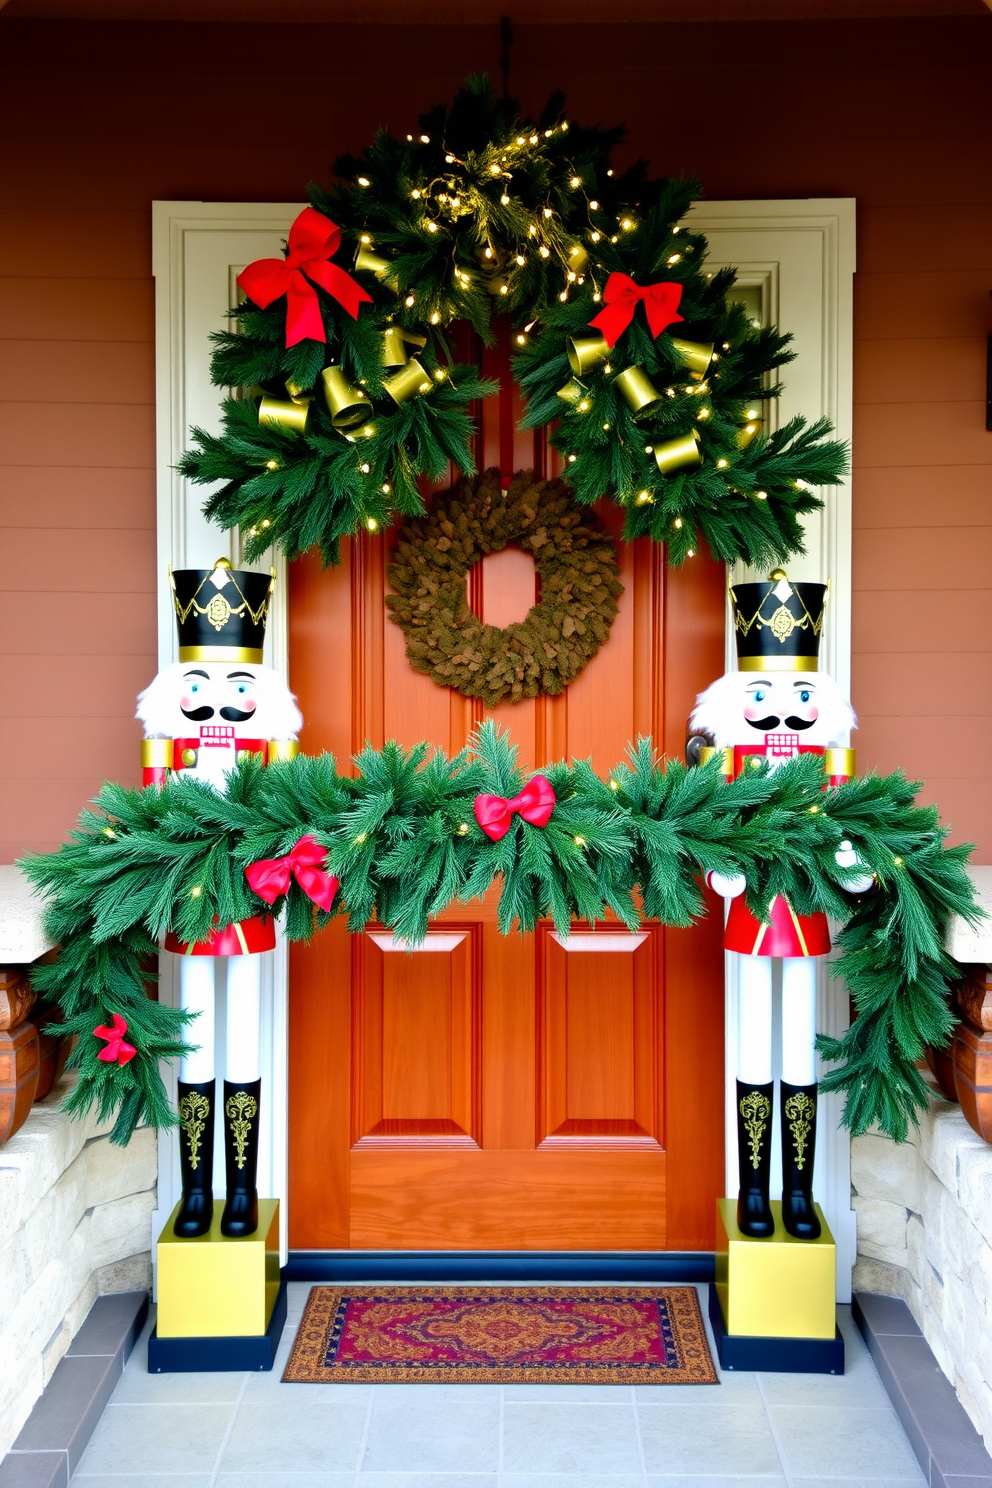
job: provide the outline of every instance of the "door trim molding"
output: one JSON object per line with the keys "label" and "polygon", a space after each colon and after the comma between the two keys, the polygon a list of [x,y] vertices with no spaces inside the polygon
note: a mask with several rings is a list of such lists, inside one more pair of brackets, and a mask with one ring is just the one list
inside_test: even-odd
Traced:
{"label": "door trim molding", "polygon": [[[202,493],[192,491],[173,467],[186,446],[190,417],[190,386],[206,364],[207,346],[191,345],[187,334],[187,248],[192,237],[206,232],[284,234],[301,208],[301,203],[219,203],[192,201],[153,202],[153,271],[156,281],[156,349],[159,666],[175,659],[175,632],[165,566],[209,561],[203,547]],[[759,236],[773,233],[800,234],[819,247],[819,408],[807,401],[801,410],[809,416],[828,415],[842,438],[850,439],[852,426],[853,278],[855,263],[855,201],[849,198],[754,201],[708,201],[696,204],[689,213],[693,226],[710,235],[754,235],[755,253],[739,259],[764,282],[781,287]],[[810,556],[791,565],[797,578],[832,578],[831,620],[824,646],[826,666],[844,687],[850,682],[851,580],[851,505],[849,484],[833,487],[824,513],[809,520]],[[839,1096],[823,1097],[817,1190],[838,1244],[838,1297],[847,1300],[855,1251],[854,1216],[850,1207],[850,1156],[847,1135],[838,1129]],[[288,964],[284,942],[275,951],[264,1030],[269,1046],[273,1115],[270,1153],[272,1192],[282,1195],[283,1247],[286,1243],[286,1023]],[[279,582],[272,606],[266,650],[269,664],[288,676],[288,632],[284,559],[275,559]],[[820,1030],[839,1037],[848,1024],[846,988],[821,977],[818,1018]],[[158,1221],[164,1222],[178,1191],[178,1163],[169,1132],[160,1141]],[[727,1040],[728,1091],[735,1068],[736,997],[728,977]],[[736,1185],[736,1124],[728,1095],[726,1139],[729,1176]],[[175,999],[171,967],[165,966],[159,991],[164,1001]],[[226,544],[232,563],[242,559],[237,534],[231,533]],[[211,528],[209,559],[226,546],[222,535]],[[168,1090],[174,1097],[175,1071],[162,1067]],[[790,414],[788,379],[781,412]],[[780,310],[776,303],[768,309],[776,320]],[[712,263],[721,262],[720,252],[711,252]]]}

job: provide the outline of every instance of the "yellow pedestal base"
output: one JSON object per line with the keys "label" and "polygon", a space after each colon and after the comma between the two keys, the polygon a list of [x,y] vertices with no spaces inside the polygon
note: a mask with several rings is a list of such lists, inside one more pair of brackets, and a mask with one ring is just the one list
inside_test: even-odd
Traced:
{"label": "yellow pedestal base", "polygon": [[208,1233],[195,1239],[177,1238],[173,1230],[178,1204],[169,1219],[158,1240],[158,1301],[157,1334],[159,1338],[195,1338],[265,1335],[280,1287],[278,1199],[259,1201],[259,1227],[252,1236],[241,1238],[227,1238],[219,1231],[223,1202],[215,1202],[213,1222]]}
{"label": "yellow pedestal base", "polygon": [[822,1226],[821,1236],[816,1241],[796,1240],[783,1229],[780,1201],[770,1204],[775,1220],[775,1235],[766,1239],[753,1239],[742,1234],[736,1224],[736,1200],[722,1199],[717,1201],[716,1288],[728,1334],[754,1337],[834,1339],[836,1330],[836,1246],[819,1206],[815,1207]]}

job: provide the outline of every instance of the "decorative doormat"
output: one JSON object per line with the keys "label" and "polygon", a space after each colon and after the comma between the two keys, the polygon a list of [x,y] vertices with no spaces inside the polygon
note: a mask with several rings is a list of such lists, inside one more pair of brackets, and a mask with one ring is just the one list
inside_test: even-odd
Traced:
{"label": "decorative doormat", "polygon": [[316,1286],[312,1288],[283,1378],[284,1382],[333,1382],[594,1383],[717,1384],[696,1291],[694,1287],[348,1287]]}

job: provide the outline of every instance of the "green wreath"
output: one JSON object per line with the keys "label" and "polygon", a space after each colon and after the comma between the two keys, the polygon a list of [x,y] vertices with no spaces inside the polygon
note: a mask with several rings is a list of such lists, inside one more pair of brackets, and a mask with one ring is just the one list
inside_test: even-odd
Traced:
{"label": "green wreath", "polygon": [[[536,123],[520,119],[515,103],[494,98],[487,79],[472,79],[448,108],[435,108],[404,141],[380,132],[362,157],[339,159],[331,191],[310,187],[311,224],[328,232],[322,255],[291,236],[287,262],[274,260],[277,280],[293,271],[293,294],[256,293],[231,313],[237,327],[214,336],[213,382],[241,393],[225,402],[220,436],[199,429],[179,468],[192,481],[218,486],[203,509],[222,528],[241,526],[249,561],[274,543],[292,557],[316,544],[326,562],[336,562],[340,537],[423,512],[418,480],[442,481],[451,464],[473,475],[474,402],[497,391],[455,355],[450,331],[462,321],[491,343],[495,313],[511,317],[515,348],[514,371],[528,399],[526,427],[557,426],[550,439],[565,457],[568,479],[582,504],[608,497],[626,510],[626,537],[644,535],[667,544],[669,563],[680,564],[705,541],[716,558],[767,566],[803,550],[800,517],[823,504],[809,488],[839,481],[846,468],[845,446],[828,439],[830,424],[796,419],[766,438],[761,428],[768,401],[781,394],[776,371],[793,358],[787,334],[753,327],[742,304],[728,302],[734,270],[706,271],[706,239],[683,224],[699,188],[693,180],[651,180],[642,163],[616,175],[609,156],[624,131],[572,124],[555,96]],[[307,326],[299,317],[299,296],[309,303]]]}
{"label": "green wreath", "polygon": [[[428,514],[403,528],[387,576],[395,592],[385,600],[393,619],[404,632],[410,666],[466,696],[479,698],[490,708],[502,701],[560,693],[575,679],[607,639],[622,591],[614,544],[591,511],[582,512],[566,482],[538,480],[532,471],[516,475],[504,493],[496,468],[433,497]],[[523,621],[500,628],[483,622],[468,605],[466,578],[471,567],[487,554],[499,552],[513,542],[532,555],[540,581],[540,598]]]}

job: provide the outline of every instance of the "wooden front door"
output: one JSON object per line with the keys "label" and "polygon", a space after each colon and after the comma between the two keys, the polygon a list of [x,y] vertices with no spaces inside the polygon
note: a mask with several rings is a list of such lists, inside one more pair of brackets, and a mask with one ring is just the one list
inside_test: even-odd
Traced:
{"label": "wooden front door", "polygon": [[[411,955],[380,928],[349,937],[340,918],[308,947],[292,947],[290,979],[290,1244],[293,1249],[678,1250],[713,1248],[714,1199],[723,1189],[723,967],[720,912],[686,932],[647,923],[637,938],[614,926],[580,927],[562,943],[548,924],[529,936],[499,936],[492,898],[453,909],[434,925],[424,947]],[[671,756],[681,756],[687,714],[697,692],[723,670],[724,569],[703,556],[668,574],[661,549],[640,540],[619,546],[624,592],[609,641],[564,695],[496,707],[489,715],[510,730],[527,771],[564,756],[586,757],[605,773],[641,733]],[[407,665],[402,632],[386,617],[384,571],[391,533],[346,541],[340,567],[325,572],[308,556],[291,569],[290,674],[306,723],[301,739],[305,751],[331,750],[342,764],[364,745],[395,738],[408,747],[423,739],[454,754],[487,713],[480,705],[436,685]],[[522,407],[509,379],[506,336],[483,360],[504,391],[482,409],[479,468],[555,470],[543,437],[516,430]],[[509,550],[486,559],[470,576],[470,602],[485,621],[501,626],[524,616],[536,598],[534,565],[522,551]],[[618,538],[623,522],[613,509],[601,513]]]}

